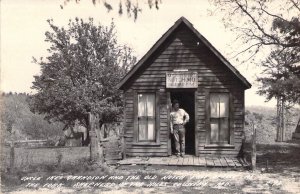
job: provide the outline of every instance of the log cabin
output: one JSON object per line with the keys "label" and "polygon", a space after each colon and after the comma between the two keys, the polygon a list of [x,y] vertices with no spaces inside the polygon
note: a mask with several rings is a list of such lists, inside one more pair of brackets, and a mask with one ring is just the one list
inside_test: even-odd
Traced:
{"label": "log cabin", "polygon": [[186,124],[185,147],[186,154],[197,156],[237,156],[241,148],[244,128],[244,117],[245,107],[244,102],[245,90],[251,88],[251,84],[220,54],[193,26],[187,19],[181,17],[175,23],[153,46],[124,77],[117,86],[124,94],[124,149],[125,155],[130,157],[135,156],[172,156],[172,136],[170,132],[170,112],[172,108],[172,101],[176,99],[180,101],[180,105],[190,116],[190,121]]}

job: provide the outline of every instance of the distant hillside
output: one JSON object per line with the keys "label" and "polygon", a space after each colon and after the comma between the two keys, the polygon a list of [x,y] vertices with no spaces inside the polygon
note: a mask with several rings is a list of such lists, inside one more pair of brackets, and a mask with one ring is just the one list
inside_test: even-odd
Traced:
{"label": "distant hillside", "polygon": [[260,106],[246,106],[246,110],[249,110],[251,112],[256,112],[262,114],[266,116],[276,116],[276,107],[272,107]]}
{"label": "distant hillside", "polygon": [[[7,94],[2,94],[0,99],[1,109],[1,116],[0,120],[1,124],[1,136],[8,140],[13,136],[17,139],[56,139],[63,135],[62,131],[63,125],[60,123],[53,123],[51,124],[44,120],[42,115],[34,114],[30,111],[27,99],[29,95],[24,93],[20,94],[14,93],[9,93]],[[271,143],[275,141],[276,135],[276,123],[275,119],[276,115],[276,108],[265,107],[261,106],[248,106],[245,111],[249,111],[252,113],[257,113],[262,115],[262,127],[257,129],[257,139],[258,143]],[[300,116],[300,109],[298,108],[291,109],[291,114],[287,118],[287,122],[286,139],[289,140],[292,136],[292,132],[295,132],[296,125]],[[250,141],[251,134],[252,130],[249,125],[245,125],[246,140]]]}
{"label": "distant hillside", "polygon": [[[257,139],[258,143],[271,143],[275,142],[276,136],[276,111],[277,113],[276,107],[272,108],[271,107],[257,106],[248,106],[247,108],[246,106],[246,111],[250,111],[252,113],[257,113],[262,115],[262,127],[257,129]],[[287,127],[285,135],[286,136],[286,140],[290,140],[292,138],[292,134],[295,130],[298,120],[300,116],[300,109],[298,108],[293,108],[290,110],[290,114],[285,118],[287,118],[286,127]],[[251,134],[252,130],[249,125],[245,125],[246,139],[248,141],[250,141]]]}
{"label": "distant hillside", "polygon": [[1,119],[0,117],[1,125],[1,136],[8,140],[10,140],[13,136],[16,140],[33,139],[57,139],[58,137],[63,135],[62,129],[63,125],[60,123],[53,123],[51,124],[44,120],[42,115],[35,114],[30,111],[27,99],[30,95],[23,93],[6,93],[8,94],[3,93],[0,100],[1,106]]}

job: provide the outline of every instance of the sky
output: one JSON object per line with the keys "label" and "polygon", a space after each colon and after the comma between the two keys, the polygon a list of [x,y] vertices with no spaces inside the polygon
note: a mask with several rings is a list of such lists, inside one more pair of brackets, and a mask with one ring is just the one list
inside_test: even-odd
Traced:
{"label": "sky", "polygon": [[188,19],[201,34],[235,66],[246,79],[252,84],[252,89],[246,90],[245,101],[246,106],[256,105],[274,107],[276,101],[265,102],[265,98],[256,94],[257,88],[257,83],[255,83],[255,77],[259,74],[259,70],[253,66],[237,64],[229,59],[231,51],[230,46],[236,35],[225,28],[219,15],[215,15],[211,16],[208,11],[215,8],[206,0],[163,0],[159,6],[159,10],[149,8],[147,4],[147,0],[138,1],[142,11],[135,22],[132,17],[128,18],[125,9],[122,16],[118,16],[118,1],[106,0],[113,3],[113,10],[108,12],[106,8],[100,3],[93,5],[91,0],[82,0],[77,5],[75,1],[70,2],[61,9],[60,5],[64,5],[64,0],[1,0],[0,24],[1,24],[0,38],[1,48],[0,62],[1,66],[1,91],[8,92],[20,92],[33,93],[32,87],[33,76],[40,73],[40,66],[32,62],[32,57],[38,58],[47,56],[47,49],[50,45],[45,41],[45,32],[50,29],[46,20],[50,18],[54,20],[54,24],[61,26],[67,25],[68,21],[77,17],[82,18],[86,20],[90,17],[94,18],[95,24],[109,25],[113,19],[116,27],[119,44],[125,44],[133,48],[134,52],[138,59],[142,57],[163,34],[174,24],[176,20],[182,16]]}

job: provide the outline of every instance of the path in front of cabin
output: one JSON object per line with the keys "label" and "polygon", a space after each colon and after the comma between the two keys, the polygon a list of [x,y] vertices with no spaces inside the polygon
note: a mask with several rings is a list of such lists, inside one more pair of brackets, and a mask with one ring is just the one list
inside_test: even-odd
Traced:
{"label": "path in front of cabin", "polygon": [[[174,166],[170,169],[163,169],[160,167],[155,167],[153,166],[146,169],[141,168],[129,168],[121,170],[118,169],[114,169],[114,174],[125,175],[141,175],[142,177],[148,175],[160,177],[151,181],[150,179],[147,183],[148,185],[155,182],[160,183],[166,182],[171,183],[167,186],[141,186],[123,187],[117,186],[109,189],[105,188],[77,189],[71,188],[51,189],[42,189],[34,190],[34,193],[47,193],[51,194],[58,193],[97,193],[112,194],[119,193],[123,194],[140,193],[218,193],[278,193],[299,193],[300,187],[300,175],[299,171],[289,171],[288,169],[282,173],[264,173],[257,171],[253,173],[249,171],[242,170],[238,171],[228,170],[230,171],[208,169],[206,170],[201,170],[195,169],[183,170]],[[23,190],[9,192],[13,194],[19,194],[32,193],[33,190]],[[172,181],[167,179],[159,181],[163,176],[171,176],[176,177]],[[187,184],[177,185],[173,186],[175,182],[182,183],[194,183],[199,184],[193,186]],[[183,181],[176,180],[177,177],[184,177]],[[142,166],[134,166],[138,167]]]}

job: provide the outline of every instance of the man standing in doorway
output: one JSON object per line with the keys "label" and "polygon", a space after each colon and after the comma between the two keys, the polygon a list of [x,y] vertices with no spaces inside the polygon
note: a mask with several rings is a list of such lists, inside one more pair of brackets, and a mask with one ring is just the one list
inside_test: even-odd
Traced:
{"label": "man standing in doorway", "polygon": [[183,157],[185,153],[185,125],[189,120],[189,116],[187,112],[179,107],[180,105],[178,100],[174,100],[173,103],[173,109],[171,113],[170,114],[170,120],[171,134],[173,134],[175,142],[175,153],[178,157],[180,155]]}

